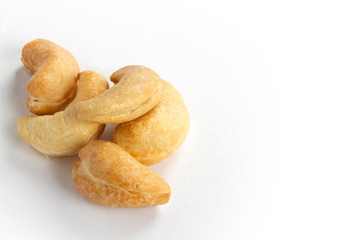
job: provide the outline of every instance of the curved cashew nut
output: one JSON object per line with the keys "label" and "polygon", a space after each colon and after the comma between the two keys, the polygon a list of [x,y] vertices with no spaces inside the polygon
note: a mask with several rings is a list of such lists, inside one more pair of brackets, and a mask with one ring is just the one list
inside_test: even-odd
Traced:
{"label": "curved cashew nut", "polygon": [[77,110],[79,118],[85,121],[93,121],[106,124],[107,123],[120,123],[132,120],[144,114],[154,107],[159,101],[162,87],[159,76],[155,72],[148,68],[141,66],[127,66],[113,73],[110,79],[116,84],[108,90],[105,91],[97,97],[86,101],[82,101],[77,104]]}
{"label": "curved cashew nut", "polygon": [[150,169],[140,163],[120,147],[113,143],[100,140],[93,140],[79,152],[80,161],[75,161],[72,171],[72,181],[76,190],[89,200],[96,204],[117,207],[121,207],[138,208],[164,204],[168,202],[170,197],[171,192],[170,187],[163,178]]}
{"label": "curved cashew nut", "polygon": [[19,118],[17,122],[19,134],[33,147],[44,155],[59,157],[77,154],[79,150],[91,140],[100,136],[104,129],[104,125],[92,122],[81,121],[77,116],[76,109],[76,104],[78,101],[85,100],[95,97],[107,89],[108,85],[107,81],[102,75],[95,72],[86,71],[79,74],[79,80],[76,97],[72,103],[63,111],[58,112],[53,115],[37,116],[23,116]]}
{"label": "curved cashew nut", "polygon": [[41,115],[46,114],[52,114],[66,107],[73,99],[75,97],[76,89],[77,74],[79,73],[79,66],[73,55],[65,49],[58,45],[50,41],[42,39],[37,39],[25,45],[22,51],[22,56],[21,60],[26,68],[35,73],[34,74],[27,83],[27,89],[30,94],[30,96],[26,104],[29,110],[33,113]]}
{"label": "curved cashew nut", "polygon": [[144,115],[134,120],[121,124],[117,126],[113,135],[113,141],[116,143],[141,163],[145,165],[151,165],[159,162],[163,160],[173,153],[182,143],[188,134],[190,123],[189,113],[179,92],[169,83],[163,80],[162,81],[163,89],[160,101],[153,109]]}

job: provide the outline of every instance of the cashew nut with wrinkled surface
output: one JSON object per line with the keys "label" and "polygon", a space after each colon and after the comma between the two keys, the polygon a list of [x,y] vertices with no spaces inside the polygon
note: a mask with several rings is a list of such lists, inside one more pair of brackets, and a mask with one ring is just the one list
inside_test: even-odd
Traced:
{"label": "cashew nut with wrinkled surface", "polygon": [[116,124],[132,120],[142,115],[150,110],[159,102],[162,88],[160,77],[151,69],[141,66],[126,66],[113,73],[110,79],[115,85],[98,96],[88,100],[78,102],[76,108],[79,118],[85,121],[93,121],[105,124],[110,123]]}
{"label": "cashew nut with wrinkled surface", "polygon": [[79,74],[79,81],[76,96],[73,102],[63,111],[58,112],[53,115],[37,116],[23,116],[19,118],[17,122],[19,135],[33,147],[40,152],[45,155],[58,157],[77,154],[79,150],[83,147],[92,139],[96,138],[101,135],[105,126],[99,123],[82,121],[77,117],[76,108],[76,103],[80,101],[89,99],[98,95],[108,88],[107,80],[100,74],[92,71],[86,71]]}
{"label": "cashew nut with wrinkled surface", "polygon": [[87,146],[80,150],[79,154],[80,160],[74,162],[72,173],[72,181],[75,189],[92,202],[96,204],[116,207],[139,208],[147,207],[156,205],[165,204],[169,201],[171,192],[170,187],[163,178],[150,169],[140,163],[119,146],[111,142],[99,140],[92,140]]}
{"label": "cashew nut with wrinkled surface", "polygon": [[151,110],[137,119],[124,123],[120,124],[117,126],[113,135],[113,141],[119,145],[142,164],[149,165],[155,164],[163,160],[173,153],[182,143],[188,134],[190,123],[189,113],[179,92],[169,83],[164,80],[162,80],[163,89],[159,103]]}
{"label": "cashew nut with wrinkled surface", "polygon": [[27,89],[30,95],[26,103],[27,107],[31,112],[39,115],[52,114],[63,109],[65,107],[72,101],[75,96],[77,76],[80,70],[77,62],[73,55],[65,49],[58,45],[50,41],[42,39],[37,39],[27,44],[23,47],[21,60],[26,68],[35,73],[34,74],[27,83]]}

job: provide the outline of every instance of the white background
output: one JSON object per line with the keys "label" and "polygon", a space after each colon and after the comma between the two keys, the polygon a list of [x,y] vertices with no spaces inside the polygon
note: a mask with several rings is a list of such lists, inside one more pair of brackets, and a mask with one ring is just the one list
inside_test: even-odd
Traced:
{"label": "white background", "polygon": [[[1,109],[0,154],[0,239],[259,239],[360,239],[360,113],[360,8],[357,1],[177,1],[32,1],[0,1],[0,103]],[[20,58],[22,46],[39,37],[48,39],[65,47],[77,58],[82,70],[96,70],[108,78],[115,70],[126,65],[139,64],[150,67],[175,86],[182,93],[191,115],[191,129],[187,139],[174,155],[152,168],[165,178],[172,187],[171,200],[167,205],[143,209],[112,208],[93,205],[74,190],[71,183],[71,168],[76,157],[64,158],[45,158],[34,150],[16,133],[16,118],[29,113],[24,104],[28,96],[25,87],[30,75],[23,70]],[[102,138],[110,140],[114,126],[109,126]]]}

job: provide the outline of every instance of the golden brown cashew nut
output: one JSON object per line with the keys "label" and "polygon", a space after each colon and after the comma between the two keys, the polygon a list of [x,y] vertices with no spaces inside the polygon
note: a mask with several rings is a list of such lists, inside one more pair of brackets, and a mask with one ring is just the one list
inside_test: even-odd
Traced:
{"label": "golden brown cashew nut", "polygon": [[150,169],[140,163],[120,147],[113,143],[100,140],[93,140],[79,152],[80,161],[75,161],[72,171],[72,181],[75,189],[83,195],[87,199],[96,204],[117,207],[140,208],[168,203],[171,192],[170,187],[163,178]]}
{"label": "golden brown cashew nut", "polygon": [[153,109],[144,115],[134,120],[121,124],[117,126],[113,135],[113,141],[120,146],[141,163],[145,165],[151,165],[159,162],[163,160],[173,153],[182,143],[188,134],[190,123],[189,113],[179,92],[169,83],[163,80],[162,81],[163,89],[160,101]]}
{"label": "golden brown cashew nut", "polygon": [[107,80],[100,74],[90,71],[86,71],[79,74],[79,80],[76,97],[72,103],[63,111],[58,112],[53,115],[35,116],[23,116],[19,118],[17,122],[19,134],[33,147],[40,152],[45,155],[57,157],[77,154],[80,149],[87,144],[87,142],[101,135],[105,126],[98,123],[81,121],[77,116],[76,111],[76,104],[78,101],[85,100],[95,97],[104,91],[108,88]]}
{"label": "golden brown cashew nut", "polygon": [[26,68],[35,73],[34,74],[27,83],[27,89],[30,94],[26,104],[28,108],[31,112],[39,115],[48,114],[52,114],[66,107],[73,99],[75,97],[76,89],[77,74],[79,73],[79,66],[73,55],[65,49],[58,45],[50,41],[42,39],[36,39],[23,47],[21,60]]}
{"label": "golden brown cashew nut", "polygon": [[144,114],[154,107],[159,101],[162,87],[161,85],[160,78],[155,72],[148,68],[141,66],[127,66],[113,73],[110,78],[115,84],[115,85],[95,98],[86,101],[82,101],[77,104],[77,110],[79,118],[85,121],[93,121],[106,124],[109,123],[120,123],[132,120]]}

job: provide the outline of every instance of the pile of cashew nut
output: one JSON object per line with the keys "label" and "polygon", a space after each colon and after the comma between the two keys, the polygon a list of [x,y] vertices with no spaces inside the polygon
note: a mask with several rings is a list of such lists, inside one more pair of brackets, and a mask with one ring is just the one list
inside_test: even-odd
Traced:
{"label": "pile of cashew nut", "polygon": [[[179,92],[168,82],[160,78],[158,74],[146,67],[133,65],[124,67],[114,72],[109,79],[115,84],[110,88],[105,77],[93,71],[80,71],[79,65],[73,55],[65,49],[49,40],[37,39],[24,46],[21,59],[25,67],[34,73],[27,84],[27,89],[30,95],[26,103],[29,110],[36,115],[23,116],[18,118],[17,123],[18,132],[23,139],[43,155],[55,157],[68,156],[78,154],[80,159],[74,162],[72,170],[72,181],[76,190],[89,200],[96,204],[117,207],[139,208],[165,204],[170,200],[171,189],[167,182],[155,172],[147,167],[160,162],[169,156],[180,146],[187,136],[190,123],[189,113]],[[106,124],[118,124],[113,134],[113,142],[98,139],[103,132]]]}

